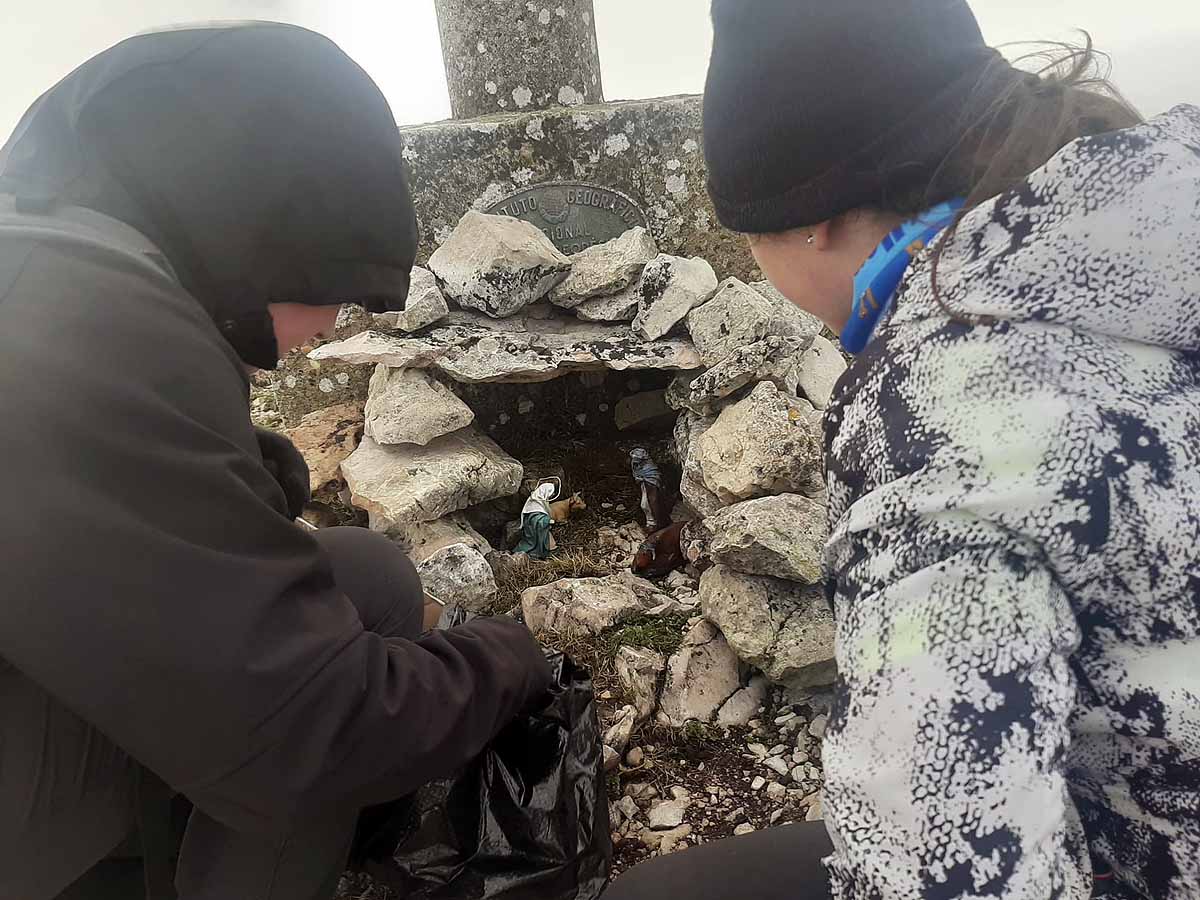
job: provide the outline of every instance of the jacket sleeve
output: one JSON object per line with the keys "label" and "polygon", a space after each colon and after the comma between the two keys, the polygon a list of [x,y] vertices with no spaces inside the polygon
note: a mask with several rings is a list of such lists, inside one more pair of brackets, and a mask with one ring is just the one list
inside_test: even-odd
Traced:
{"label": "jacket sleeve", "polygon": [[0,306],[0,417],[25,426],[0,432],[0,456],[9,472],[21,470],[28,518],[0,523],[0,546],[9,592],[0,605],[0,654],[215,817],[236,828],[275,831],[318,808],[380,802],[456,770],[549,686],[549,669],[532,634],[514,620],[485,620],[406,643],[365,631],[352,604],[340,593],[317,543],[281,516],[285,497],[262,463],[247,411],[246,388],[236,360],[192,298],[63,254],[34,251],[20,280]]}
{"label": "jacket sleeve", "polygon": [[[875,484],[847,507],[834,526],[829,558],[838,620],[839,689],[823,753],[826,775],[825,813],[836,848],[829,862],[835,895],[846,900],[892,900],[970,896],[1033,900],[1089,897],[1092,889],[1085,837],[1067,786],[1065,766],[1077,689],[1070,659],[1080,641],[1078,625],[1043,527],[1053,509],[1068,521],[1072,504],[1061,496],[1065,432],[1080,427],[1073,405],[1039,372],[1014,386],[1007,347],[981,338],[922,344],[883,363],[887,391],[867,391],[833,443],[834,496],[848,484]],[[880,409],[878,397],[891,397],[895,405]]]}
{"label": "jacket sleeve", "polygon": [[[1083,842],[1062,769],[1076,688],[1068,659],[1076,640],[1075,624],[1065,598],[1048,571],[1007,546],[1007,537],[978,523],[974,547],[930,549],[929,564],[878,591],[849,598],[852,610],[839,625],[837,652],[843,691],[823,752],[827,781],[825,808],[837,850],[830,863],[836,897],[888,900],[919,897],[985,896],[1003,898],[1087,897],[1092,885],[1080,883],[1079,856]],[[862,540],[882,550],[893,540],[936,540],[937,523],[863,533]]]}

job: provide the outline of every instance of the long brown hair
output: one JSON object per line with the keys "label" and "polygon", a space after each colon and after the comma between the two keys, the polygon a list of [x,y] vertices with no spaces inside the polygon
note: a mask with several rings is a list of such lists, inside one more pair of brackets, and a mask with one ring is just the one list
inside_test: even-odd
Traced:
{"label": "long brown hair", "polygon": [[[1079,138],[1134,126],[1143,120],[1109,80],[1111,65],[1108,56],[1096,50],[1089,35],[1083,31],[1081,45],[1046,42],[1011,63],[999,56],[982,72],[977,83],[995,99],[986,104],[966,102],[957,131],[962,137],[933,172],[917,174],[900,169],[889,174],[881,209],[912,216],[953,197],[965,197],[967,210],[1008,190],[1042,166],[1064,146]],[[1004,85],[997,93],[995,84],[999,81]]]}
{"label": "long brown hair", "polygon": [[[980,85],[993,84],[998,77],[1008,82],[993,101],[971,119],[964,119],[959,130],[963,137],[931,175],[914,182],[902,169],[890,180],[881,207],[884,211],[912,216],[954,197],[967,199],[947,238],[940,242],[932,261],[933,294],[945,312],[958,321],[970,321],[947,307],[937,285],[938,262],[963,216],[976,206],[1009,190],[1048,162],[1060,149],[1079,138],[1131,127],[1143,120],[1109,80],[1111,65],[1108,56],[1096,50],[1088,33],[1082,32],[1083,44],[1045,43],[1011,64],[999,56],[980,79]],[[979,109],[979,104],[967,104],[966,109]]]}

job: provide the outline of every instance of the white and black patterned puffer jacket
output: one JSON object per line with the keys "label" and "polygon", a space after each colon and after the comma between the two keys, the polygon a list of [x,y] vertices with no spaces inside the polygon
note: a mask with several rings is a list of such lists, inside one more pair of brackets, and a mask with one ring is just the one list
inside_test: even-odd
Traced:
{"label": "white and black patterned puffer jacket", "polygon": [[892,315],[844,379],[827,421],[832,536],[827,562],[838,620],[839,691],[824,753],[827,779],[826,816],[836,848],[829,862],[837,897],[888,900],[960,898],[1089,898],[1094,867],[1115,869],[1114,897],[1200,898],[1200,108],[1182,107],[1135,129],[1074,142],[1015,190],[971,211],[945,249],[937,274],[945,304],[958,313],[995,317],[995,324],[964,325],[949,318],[933,297],[928,251],[908,272]]}

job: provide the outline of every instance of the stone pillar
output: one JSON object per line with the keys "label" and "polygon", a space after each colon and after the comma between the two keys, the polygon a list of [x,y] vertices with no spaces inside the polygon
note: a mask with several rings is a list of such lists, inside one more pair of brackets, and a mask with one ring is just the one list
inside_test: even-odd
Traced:
{"label": "stone pillar", "polygon": [[455,119],[463,120],[504,112],[518,112],[604,102],[592,0],[435,0],[452,110]]}

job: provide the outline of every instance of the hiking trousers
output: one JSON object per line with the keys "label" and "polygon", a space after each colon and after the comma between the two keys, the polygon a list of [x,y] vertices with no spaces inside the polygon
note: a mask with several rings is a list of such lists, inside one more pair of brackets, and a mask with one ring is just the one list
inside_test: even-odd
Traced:
{"label": "hiking trousers", "polygon": [[600,900],[663,900],[668,897],[686,900],[830,900],[829,876],[821,860],[833,853],[832,843],[822,821],[782,826],[719,841],[643,862],[615,879]]}
{"label": "hiking trousers", "polygon": [[[137,795],[141,767],[104,736],[0,660],[0,900],[138,900],[142,895],[142,865],[130,836],[135,832]],[[358,808],[310,822],[282,841],[235,833],[195,808],[188,817],[175,880],[180,900],[330,900],[345,865],[359,812]],[[409,559],[388,539],[364,529],[334,528],[315,533],[330,559],[338,585],[357,608],[365,628],[388,638],[413,639],[421,634],[424,602],[419,576]],[[134,852],[113,854],[120,844],[134,847]]]}

